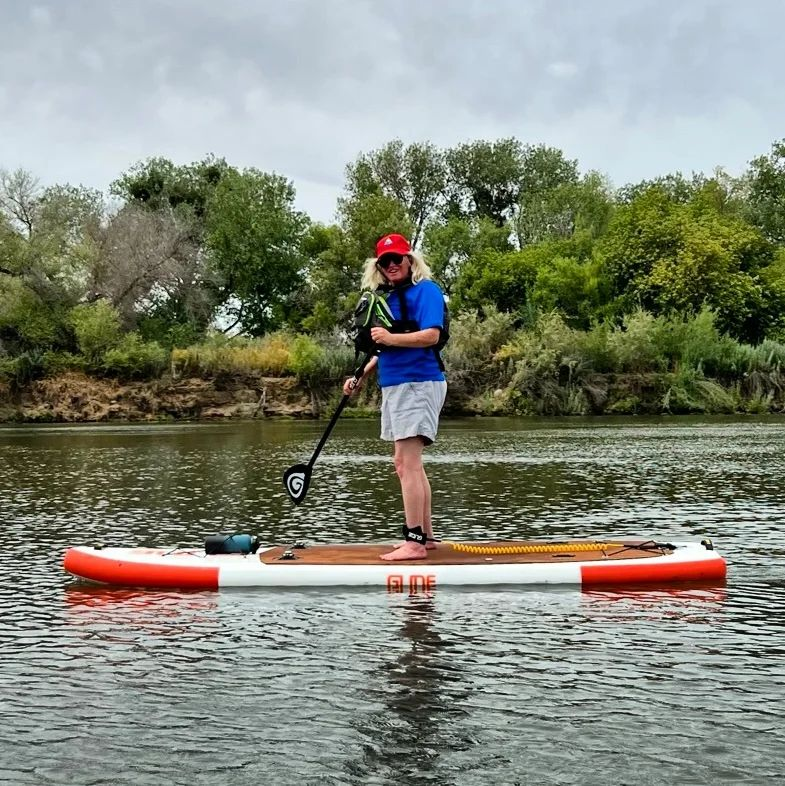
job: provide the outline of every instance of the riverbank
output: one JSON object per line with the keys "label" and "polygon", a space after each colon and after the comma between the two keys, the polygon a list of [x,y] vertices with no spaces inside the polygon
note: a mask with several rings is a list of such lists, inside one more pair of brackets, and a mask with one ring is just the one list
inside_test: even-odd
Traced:
{"label": "riverbank", "polygon": [[[294,376],[222,375],[211,378],[166,376],[148,381],[125,381],[88,375],[78,372],[69,372],[33,381],[21,387],[0,381],[0,421],[21,423],[252,419],[276,417],[307,418],[321,417],[333,410],[340,397],[340,382],[314,391]],[[737,414],[784,413],[785,395],[750,393],[736,383],[726,387],[704,379],[687,388],[674,374],[595,374],[576,385],[568,380],[526,397],[515,391],[499,389],[474,396],[460,374],[451,377],[445,412],[453,416],[506,415]],[[372,416],[378,411],[378,391],[372,385],[347,409],[346,416]]]}
{"label": "riverbank", "polygon": [[151,381],[124,382],[71,372],[54,377],[37,380],[22,388],[14,390],[9,385],[0,383],[0,422],[93,422],[116,421],[206,420],[236,418],[285,417],[315,417],[320,410],[313,397],[292,377],[231,378],[222,380],[191,378],[176,379],[167,377]]}

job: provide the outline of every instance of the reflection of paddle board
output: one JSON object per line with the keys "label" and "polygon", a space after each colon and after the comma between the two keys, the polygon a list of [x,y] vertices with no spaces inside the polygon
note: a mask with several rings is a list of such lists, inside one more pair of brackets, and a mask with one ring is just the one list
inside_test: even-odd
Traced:
{"label": "reflection of paddle board", "polygon": [[124,586],[214,589],[221,587],[381,586],[394,591],[414,591],[448,585],[514,585],[518,584],[607,585],[724,580],[727,563],[708,542],[656,544],[651,541],[634,540],[621,543],[549,543],[525,542],[439,543],[426,559],[397,562],[381,561],[380,555],[391,550],[389,545],[325,545],[261,547],[255,554],[206,554],[203,549],[115,548],[72,547],[65,554],[64,569],[73,575],[88,581]]}

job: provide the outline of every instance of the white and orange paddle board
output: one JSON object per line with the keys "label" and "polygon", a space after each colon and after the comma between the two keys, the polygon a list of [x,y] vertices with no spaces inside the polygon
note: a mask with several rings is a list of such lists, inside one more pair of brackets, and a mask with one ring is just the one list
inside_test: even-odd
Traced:
{"label": "white and orange paddle board", "polygon": [[608,586],[638,584],[677,584],[687,582],[722,582],[726,574],[726,562],[709,541],[662,543],[637,539],[604,543],[580,541],[546,543],[531,541],[506,541],[461,543],[441,542],[422,560],[386,562],[379,557],[393,548],[388,544],[362,544],[263,546],[248,554],[208,554],[201,548],[158,548],[72,547],[67,550],[64,560],[65,571],[82,580],[109,585],[153,588],[216,589],[223,587],[294,587],[373,586],[395,591],[431,590],[445,586],[546,585]]}

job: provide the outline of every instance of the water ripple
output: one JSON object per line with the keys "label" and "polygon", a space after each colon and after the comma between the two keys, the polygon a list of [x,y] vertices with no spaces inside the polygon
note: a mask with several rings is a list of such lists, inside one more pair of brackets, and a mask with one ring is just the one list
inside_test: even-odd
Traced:
{"label": "water ripple", "polygon": [[0,514],[6,523],[0,601],[0,721],[9,733],[0,746],[0,782],[18,784],[392,784],[644,784],[769,783],[778,778],[785,735],[777,697],[785,680],[785,508],[785,426],[772,420],[450,421],[427,457],[439,533],[451,538],[596,537],[713,538],[731,564],[728,586],[612,591],[537,590],[455,590],[414,598],[363,591],[145,592],[77,586],[61,573],[62,550],[75,543],[194,544],[215,531],[250,531],[265,541],[383,539],[394,536],[402,519],[396,479],[375,422],[341,422],[316,467],[307,505],[292,509],[279,479],[283,468],[308,458],[325,424],[269,422],[170,426],[0,428]]}

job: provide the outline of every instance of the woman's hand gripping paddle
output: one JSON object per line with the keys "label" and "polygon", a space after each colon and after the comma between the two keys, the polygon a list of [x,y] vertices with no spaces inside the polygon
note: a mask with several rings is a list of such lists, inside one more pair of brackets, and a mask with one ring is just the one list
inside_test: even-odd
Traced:
{"label": "woman's hand gripping paddle", "polygon": [[[286,490],[295,505],[299,505],[305,498],[310,482],[313,467],[316,460],[349,400],[351,394],[346,394],[342,398],[315,450],[308,464],[297,464],[286,470],[283,475],[283,483]],[[374,353],[369,351],[365,356],[355,372],[354,377],[355,384],[362,378],[364,370]]]}

